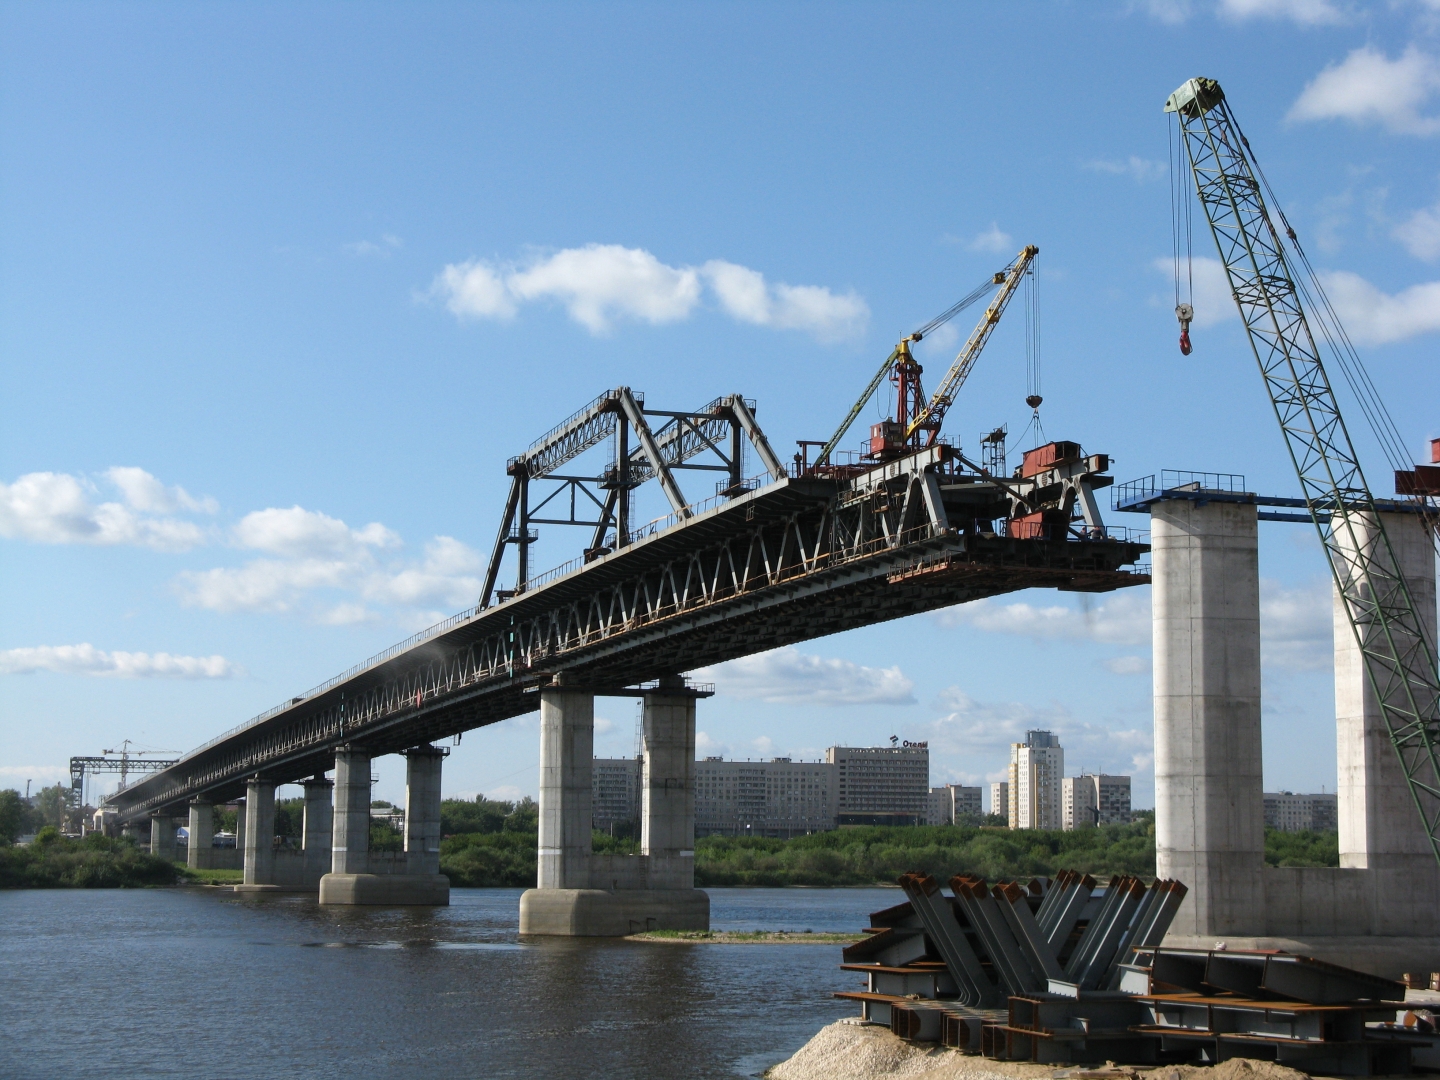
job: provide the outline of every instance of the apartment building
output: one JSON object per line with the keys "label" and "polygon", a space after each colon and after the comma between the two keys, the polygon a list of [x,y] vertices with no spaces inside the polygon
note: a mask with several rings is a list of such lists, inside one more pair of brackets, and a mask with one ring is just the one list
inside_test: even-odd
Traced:
{"label": "apartment building", "polygon": [[1263,794],[1264,815],[1266,827],[1284,831],[1313,831],[1322,832],[1338,830],[1338,813],[1337,796],[1333,794],[1300,794],[1283,791]]}
{"label": "apartment building", "polygon": [[1012,744],[1009,771],[1009,809],[1007,819],[1010,829],[1058,829],[1062,827],[1062,795],[1061,782],[1064,776],[1064,752],[1057,737],[1050,731],[1028,730],[1025,742]]}
{"label": "apartment building", "polygon": [[1131,778],[1127,776],[1102,774],[1081,774],[1081,776],[1062,778],[1062,828],[1066,830],[1090,827],[1102,824],[1122,824],[1131,821]]}
{"label": "apartment building", "polygon": [[923,825],[929,818],[929,767],[928,742],[903,742],[892,738],[892,745],[879,747],[832,747],[827,750],[827,762],[837,768],[837,821],[839,825]]}

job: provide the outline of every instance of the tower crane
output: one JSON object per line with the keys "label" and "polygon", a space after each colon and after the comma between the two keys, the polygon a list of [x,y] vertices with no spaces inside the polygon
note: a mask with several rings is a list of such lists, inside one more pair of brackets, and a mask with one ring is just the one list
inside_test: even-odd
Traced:
{"label": "tower crane", "polygon": [[[1318,350],[1292,269],[1291,256],[1308,270],[1304,253],[1278,206],[1279,230],[1262,195],[1263,175],[1217,81],[1197,77],[1186,82],[1165,101],[1165,112],[1176,114],[1190,172],[1307,503],[1385,723],[1435,855],[1440,860],[1440,684],[1435,657],[1363,472]],[[1312,283],[1319,298],[1316,314],[1327,341],[1349,343],[1317,282]],[[1338,359],[1353,384],[1353,376],[1337,346]],[[1176,310],[1186,330],[1190,311]]]}
{"label": "tower crane", "polygon": [[[997,272],[960,301],[900,341],[875,374],[870,383],[815,460],[815,466],[828,465],[830,456],[887,375],[897,386],[896,416],[873,427],[870,449],[871,456],[884,459],[897,456],[907,448],[919,449],[935,443],[943,418],[1036,256],[1039,247],[1027,245],[1008,266]],[[1000,289],[927,404],[920,378],[923,368],[914,360],[910,347],[952,319],[996,286]]]}

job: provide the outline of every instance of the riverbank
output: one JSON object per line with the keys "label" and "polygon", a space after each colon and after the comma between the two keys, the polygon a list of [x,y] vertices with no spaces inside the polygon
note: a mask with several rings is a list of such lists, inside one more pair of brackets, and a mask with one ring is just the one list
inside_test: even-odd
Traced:
{"label": "riverbank", "polygon": [[[894,1076],[912,1080],[1049,1080],[1065,1067],[1019,1062],[999,1062],[946,1048],[907,1042],[883,1027],[848,1018],[823,1027],[802,1049],[764,1073],[765,1080],[883,1080]],[[1083,1071],[1122,1080],[1309,1080],[1307,1074],[1271,1062],[1234,1058],[1215,1066],[1168,1065],[1152,1068],[1123,1066]]]}
{"label": "riverbank", "polygon": [[76,888],[136,888],[174,885],[182,879],[183,870],[174,863],[143,852],[131,841],[93,833],[82,839],[67,839],[51,826],[41,830],[34,842],[25,846],[0,847],[0,888],[19,889]]}
{"label": "riverbank", "polygon": [[626,939],[631,941],[676,944],[768,944],[849,945],[859,939],[857,934],[831,933],[813,933],[809,931],[678,931],[660,930],[629,935]]}

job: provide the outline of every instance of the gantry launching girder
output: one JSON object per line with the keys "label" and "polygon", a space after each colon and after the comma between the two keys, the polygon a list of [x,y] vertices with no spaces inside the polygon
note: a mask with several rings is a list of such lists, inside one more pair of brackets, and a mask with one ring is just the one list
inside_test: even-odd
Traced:
{"label": "gantry launching girder", "polygon": [[[657,528],[631,533],[631,543],[530,579],[527,588],[489,606],[477,605],[222,735],[107,799],[125,822],[198,796],[218,801],[239,793],[250,776],[286,783],[329,769],[338,745],[362,746],[375,755],[394,753],[538,708],[538,690],[561,674],[568,684],[608,692],[782,646],[968,601],[1034,587],[1100,592],[1148,582],[1148,575],[1130,569],[1147,548],[1123,530],[1107,530],[1086,507],[1092,490],[1110,483],[1105,456],[1058,451],[1028,474],[1003,479],[984,474],[944,443],[840,477],[787,476],[756,427],[747,401],[723,397],[699,413],[619,412],[620,417],[667,415],[674,425],[651,433],[652,455],[616,455],[636,470],[658,464],[663,471],[698,450],[724,446],[708,423],[731,415],[768,465],[767,481],[690,506]],[[600,412],[593,405],[522,456],[553,479],[566,458],[597,444]],[[629,391],[604,397],[620,406]]]}
{"label": "gantry launching girder", "polygon": [[[1167,99],[1164,111],[1176,113],[1195,186],[1318,534],[1381,711],[1435,855],[1440,860],[1440,671],[1360,463],[1310,328],[1283,241],[1265,203],[1251,152],[1217,81],[1200,78],[1188,80]],[[1298,252],[1294,231],[1286,227],[1286,234]]]}
{"label": "gantry launching girder", "polygon": [[[749,441],[771,480],[783,478],[786,472],[755,420],[753,403],[738,395],[721,396],[695,412],[646,409],[643,395],[622,387],[606,392],[506,464],[512,483],[479,601],[481,607],[524,591],[531,576],[529,547],[538,538],[531,525],[581,526],[593,529],[592,539],[581,555],[586,562],[631,543],[636,536],[631,527],[631,493],[647,480],[657,479],[674,515],[683,519],[693,513],[673,474],[678,468],[726,473],[715,494],[732,498],[750,489],[743,474],[744,439]],[[564,464],[613,437],[612,464],[598,476],[561,475],[556,472]],[[515,589],[495,591],[507,544],[519,548]],[[530,482],[546,479],[559,483],[537,503],[531,504]],[[563,508],[568,497],[568,517],[539,516],[547,506]],[[714,453],[720,464],[693,464],[690,460],[708,451]],[[652,431],[647,416],[667,418]],[[582,509],[596,516],[582,519],[577,512]]]}

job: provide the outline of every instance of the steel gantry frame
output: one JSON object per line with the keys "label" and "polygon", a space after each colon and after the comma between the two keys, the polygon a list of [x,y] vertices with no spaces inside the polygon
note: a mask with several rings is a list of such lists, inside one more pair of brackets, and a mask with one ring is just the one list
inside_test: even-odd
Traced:
{"label": "steel gantry frame", "polygon": [[[767,485],[726,490],[673,516],[666,527],[631,533],[631,542],[534,578],[496,604],[472,608],[203,746],[111,798],[123,820],[203,795],[213,799],[239,794],[243,781],[258,774],[281,784],[326,771],[338,746],[355,745],[385,755],[538,708],[537,690],[563,672],[568,683],[609,691],[832,633],[1029,587],[1106,591],[1150,580],[1129,570],[1147,548],[1122,530],[1107,530],[1084,506],[1089,489],[1110,483],[1101,454],[1029,477],[1003,480],[979,474],[952,448],[941,443],[848,477],[785,477],[744,399],[732,396],[699,413],[654,413],[684,421],[653,437],[645,458],[619,456],[638,472],[658,462],[664,469],[697,446],[712,450],[720,444],[710,421],[739,427],[771,469]],[[528,462],[552,477],[566,460],[605,439],[602,404],[640,399],[623,388],[604,396],[533,448]],[[1009,536],[1007,521],[1043,506],[1076,508],[1074,526],[1041,535]]]}
{"label": "steel gantry frame", "polygon": [[[744,439],[748,439],[771,479],[782,479],[786,472],[754,419],[755,403],[735,394],[717,398],[696,412],[645,409],[644,396],[624,386],[603,394],[506,463],[511,487],[478,604],[481,609],[525,590],[530,581],[529,547],[539,539],[531,525],[579,526],[593,529],[592,539],[583,556],[588,561],[635,541],[630,524],[633,491],[648,480],[657,479],[675,516],[686,518],[692,511],[673,474],[679,469],[725,472],[726,480],[717,485],[717,493],[735,497],[748,491],[743,472]],[[597,476],[561,475],[555,470],[608,439],[614,439],[610,466]],[[518,548],[516,588],[495,591],[505,552],[510,544]],[[532,507],[530,483],[548,479],[559,484]],[[568,496],[569,517],[541,517],[539,512],[553,504],[563,507]],[[694,464],[692,459],[709,450],[720,464]],[[646,416],[666,417],[660,427],[652,430]],[[580,507],[596,515],[593,520],[576,516]]]}
{"label": "steel gantry frame", "polygon": [[1288,449],[1385,722],[1436,857],[1440,855],[1440,671],[1351,440],[1304,311],[1283,242],[1264,201],[1249,151],[1218,82],[1192,78],[1167,99],[1165,111],[1176,113],[1198,195]]}

